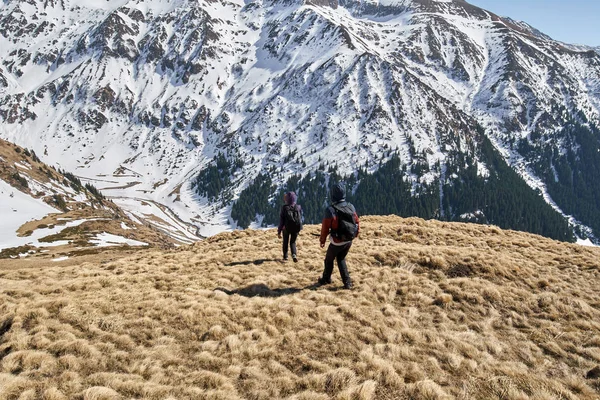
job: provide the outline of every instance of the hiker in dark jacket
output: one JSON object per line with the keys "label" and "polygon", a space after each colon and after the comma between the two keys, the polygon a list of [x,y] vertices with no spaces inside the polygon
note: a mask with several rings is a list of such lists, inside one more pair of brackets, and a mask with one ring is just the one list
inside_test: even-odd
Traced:
{"label": "hiker in dark jacket", "polygon": [[322,277],[317,281],[321,285],[330,284],[334,265],[334,260],[336,260],[345,289],[352,289],[353,284],[349,274],[345,259],[351,247],[353,239],[358,236],[360,229],[358,216],[353,205],[345,201],[345,187],[343,183],[337,183],[332,188],[330,194],[332,204],[326,209],[321,228],[320,243],[322,249],[325,245],[328,235],[330,235],[330,244],[328,248],[324,262],[324,269]]}
{"label": "hiker in dark jacket", "polygon": [[285,204],[282,207],[280,213],[280,219],[278,229],[278,238],[281,239],[283,231],[283,244],[282,248],[284,261],[288,260],[288,243],[291,250],[293,262],[297,262],[297,252],[296,241],[299,233],[302,228],[302,210],[300,205],[296,204],[297,196],[294,192],[289,192],[284,195],[284,200]]}

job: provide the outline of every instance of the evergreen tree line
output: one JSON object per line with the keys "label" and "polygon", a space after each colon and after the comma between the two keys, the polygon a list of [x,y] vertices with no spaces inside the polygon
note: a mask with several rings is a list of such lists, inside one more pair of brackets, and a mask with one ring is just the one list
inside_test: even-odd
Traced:
{"label": "evergreen tree line", "polygon": [[310,173],[304,177],[296,176],[291,177],[283,187],[279,189],[274,197],[273,205],[265,216],[264,225],[277,225],[279,222],[279,215],[281,207],[283,203],[283,193],[293,191],[298,195],[303,212],[304,223],[316,223],[316,221],[321,221],[323,208],[326,203],[328,196],[327,174],[322,171],[315,171],[314,173]]}
{"label": "evergreen tree line", "polygon": [[72,187],[75,191],[79,192],[83,190],[84,188],[88,190],[99,202],[105,199],[105,197],[100,190],[90,183],[82,184],[81,180],[71,173],[66,171],[58,170],[64,176],[63,183],[64,185],[68,185]]}
{"label": "evergreen tree line", "polygon": [[197,193],[202,196],[207,197],[210,202],[215,201],[219,196],[231,183],[232,165],[226,157],[221,153],[219,153],[212,164],[200,172],[196,180],[192,182],[192,186],[196,188]]}
{"label": "evergreen tree line", "polygon": [[548,193],[563,211],[592,228],[596,234],[600,233],[600,129],[591,125],[587,126],[572,122],[556,135],[564,139],[563,149],[562,153],[548,145],[541,150],[542,155],[536,165],[536,172],[546,181]]}
{"label": "evergreen tree line", "polygon": [[104,198],[104,196],[96,187],[89,183],[87,183],[86,182],[85,187],[97,200],[102,201]]}
{"label": "evergreen tree line", "polygon": [[78,192],[81,191],[83,187],[81,182],[79,178],[78,178],[70,172],[62,171],[58,171],[61,172],[65,178],[65,180],[63,180],[63,184],[71,186],[74,190]]}
{"label": "evergreen tree line", "polygon": [[400,157],[395,153],[389,161],[382,165],[373,174],[369,174],[364,170],[359,170],[357,178],[359,182],[354,193],[349,193],[347,198],[362,214],[377,215],[395,214],[404,217],[417,216],[428,219],[438,216],[440,203],[439,198],[439,185],[436,181],[430,185],[418,185],[412,194],[412,183],[406,180],[406,167],[402,167]]}
{"label": "evergreen tree line", "polygon": [[444,197],[443,201],[444,213],[448,220],[461,220],[460,215],[467,213],[472,213],[477,210],[482,211],[485,216],[484,220],[478,222],[496,225],[504,229],[510,229],[530,232],[563,241],[574,241],[574,236],[565,218],[557,212],[545,201],[541,195],[529,187],[512,168],[510,168],[488,139],[484,137],[481,144],[481,158],[489,170],[489,177],[478,176],[477,165],[471,160],[465,160],[457,165],[469,165],[461,171],[450,169],[446,173],[456,173],[459,177],[450,184],[444,185]]}
{"label": "evergreen tree line", "polygon": [[272,183],[272,179],[266,174],[260,173],[255,179],[241,194],[237,202],[233,203],[231,214],[232,219],[236,220],[239,226],[246,228],[256,219],[258,215],[267,215],[271,213],[272,206],[269,202],[270,195],[274,192],[275,188]]}
{"label": "evergreen tree line", "polygon": [[264,215],[263,226],[278,225],[283,193],[290,191],[296,192],[303,209],[305,223],[313,224],[321,222],[325,208],[329,203],[329,189],[336,182],[342,180],[347,184],[347,200],[355,205],[360,215],[386,215],[393,214],[405,217],[415,216],[427,219],[435,218],[452,221],[461,221],[461,215],[481,211],[485,217],[480,223],[495,224],[502,228],[526,231],[564,241],[573,241],[574,237],[566,220],[546,203],[540,194],[531,189],[505,162],[493,147],[487,138],[483,137],[480,147],[480,157],[490,171],[489,177],[478,176],[476,163],[464,156],[457,156],[460,161],[452,164],[460,166],[468,165],[467,169],[450,168],[446,175],[457,174],[457,178],[444,185],[443,201],[440,205],[440,185],[438,180],[428,185],[416,185],[413,192],[413,185],[406,177],[406,167],[402,167],[401,159],[396,153],[374,173],[368,173],[363,168],[350,176],[339,176],[335,170],[310,172],[305,176],[292,176],[282,188],[275,188],[267,175],[260,174],[253,183],[243,191],[239,199],[233,206],[232,218],[244,229],[259,215]]}

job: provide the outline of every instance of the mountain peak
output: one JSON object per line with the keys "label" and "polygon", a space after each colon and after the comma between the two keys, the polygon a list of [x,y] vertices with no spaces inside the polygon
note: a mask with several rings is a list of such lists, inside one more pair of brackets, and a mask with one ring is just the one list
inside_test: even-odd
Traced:
{"label": "mountain peak", "polygon": [[[575,52],[522,23],[498,17],[464,1],[402,0],[363,1],[306,0],[317,7],[302,7],[303,1],[249,2],[201,2],[149,0],[142,5],[113,0],[78,4],[74,2],[8,2],[0,10],[0,59],[0,137],[33,149],[49,163],[81,174],[133,211],[169,215],[199,227],[203,236],[236,227],[239,220],[261,225],[286,186],[324,175],[327,183],[331,174],[368,181],[389,162],[397,166],[398,190],[411,196],[409,201],[429,200],[405,211],[428,217],[460,219],[462,215],[485,215],[481,222],[496,223],[508,218],[521,229],[549,229],[547,224],[520,226],[515,214],[499,216],[486,201],[463,204],[453,187],[467,181],[489,186],[493,174],[510,174],[499,166],[507,163],[530,190],[527,195],[540,211],[545,201],[557,216],[563,215],[576,226],[598,225],[594,217],[571,208],[575,189],[555,186],[576,184],[586,179],[569,179],[569,170],[581,170],[577,160],[594,160],[593,153],[565,155],[571,150],[582,153],[600,120],[600,57],[595,52]],[[559,222],[551,229],[557,238],[570,238]],[[265,208],[254,201],[259,190],[264,190]],[[157,200],[163,208],[148,205]]]}
{"label": "mountain peak", "polygon": [[515,20],[509,17],[502,17],[503,20],[509,24],[516,27],[521,30],[529,33],[539,38],[547,40],[552,40],[552,38],[527,23],[523,21]]}
{"label": "mountain peak", "polygon": [[329,7],[336,9],[339,5],[339,4],[338,0],[305,0],[305,4],[310,5],[320,6]]}

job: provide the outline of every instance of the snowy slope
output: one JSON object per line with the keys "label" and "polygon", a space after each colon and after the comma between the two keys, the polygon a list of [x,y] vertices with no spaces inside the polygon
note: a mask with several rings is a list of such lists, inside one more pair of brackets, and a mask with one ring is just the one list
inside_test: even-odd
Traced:
{"label": "snowy slope", "polygon": [[75,172],[134,214],[149,204],[163,204],[162,211],[199,227],[189,235],[210,235],[230,227],[229,205],[195,195],[189,182],[221,152],[244,166],[233,173],[230,190],[233,200],[260,171],[270,171],[279,185],[290,175],[316,169],[324,161],[346,174],[361,165],[372,171],[389,155],[385,149],[397,149],[405,165],[428,164],[427,173],[407,176],[417,185],[438,180],[457,153],[475,156],[480,126],[511,165],[532,185],[544,191],[545,184],[529,166],[534,160],[514,150],[514,142],[538,132],[560,152],[565,141],[550,136],[576,115],[597,124],[600,118],[600,55],[589,50],[580,50],[555,41],[525,23],[503,18],[461,1],[391,0],[372,2],[342,1],[223,1],[149,0],[142,3],[124,0],[76,2],[6,0],[0,12],[0,137],[33,149],[47,162]]}
{"label": "snowy slope", "polygon": [[18,247],[33,241],[31,238],[18,238],[16,233],[19,228],[28,221],[37,220],[42,218],[50,213],[59,213],[60,211],[50,206],[41,200],[27,195],[14,188],[3,180],[0,179],[0,220],[2,220],[2,229],[0,229],[0,250],[11,247]]}
{"label": "snowy slope", "polygon": [[[149,244],[156,246],[167,247],[173,243],[188,243],[199,239],[189,234],[187,225],[173,222],[171,217],[153,218],[152,222],[144,222],[127,216],[115,203],[108,201],[92,186],[83,184],[74,175],[67,172],[62,173],[42,163],[34,152],[0,139],[0,258],[15,257],[20,255],[16,251],[23,253],[22,246],[27,246],[27,250],[21,256],[42,256],[49,250],[40,250],[46,247],[67,254],[72,251],[87,250],[83,248],[126,244],[131,246]],[[163,230],[168,236],[158,233]]]}

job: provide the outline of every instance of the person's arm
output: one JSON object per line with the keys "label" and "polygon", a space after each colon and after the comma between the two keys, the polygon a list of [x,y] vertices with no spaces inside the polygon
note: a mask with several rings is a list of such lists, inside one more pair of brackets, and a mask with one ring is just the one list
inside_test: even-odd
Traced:
{"label": "person's arm", "polygon": [[329,235],[332,224],[333,217],[328,208],[325,212],[325,215],[322,221],[320,240],[320,246],[324,248],[327,238],[328,234]]}
{"label": "person's arm", "polygon": [[304,221],[303,211],[301,206],[299,205],[297,205],[300,217],[301,229],[300,227],[301,231],[303,229]]}
{"label": "person's arm", "polygon": [[280,217],[277,234],[279,238],[280,236],[281,238],[281,233],[284,227],[284,219],[285,217],[284,212],[285,206],[282,206],[281,210],[280,211]]}

